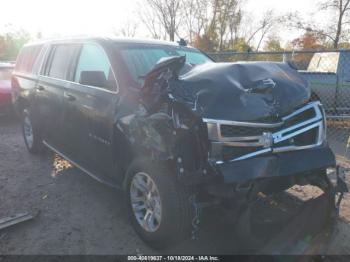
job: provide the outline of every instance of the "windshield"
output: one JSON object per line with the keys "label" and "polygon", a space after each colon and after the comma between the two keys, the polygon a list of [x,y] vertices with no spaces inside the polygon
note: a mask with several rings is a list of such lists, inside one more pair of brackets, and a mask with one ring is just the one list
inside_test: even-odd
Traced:
{"label": "windshield", "polygon": [[4,80],[9,81],[11,80],[11,77],[13,69],[11,68],[0,68],[0,80]]}
{"label": "windshield", "polygon": [[199,64],[210,63],[214,62],[208,57],[199,51],[195,49],[191,48],[178,46],[156,45],[134,45],[122,46],[119,49],[122,57],[125,63],[132,78],[137,82],[141,84],[143,80],[139,77],[145,76],[156,64],[160,59],[164,57],[179,56],[186,56],[186,64],[194,66]]}

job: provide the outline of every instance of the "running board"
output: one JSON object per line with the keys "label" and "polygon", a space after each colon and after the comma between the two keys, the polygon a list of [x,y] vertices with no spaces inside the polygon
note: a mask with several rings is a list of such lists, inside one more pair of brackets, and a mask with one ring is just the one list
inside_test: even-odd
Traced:
{"label": "running board", "polygon": [[108,181],[108,179],[104,179],[96,175],[83,167],[79,164],[69,158],[69,157],[62,153],[52,146],[45,141],[43,141],[43,144],[51,150],[53,151],[72,164],[72,165],[76,167],[94,179],[101,183],[116,189],[121,190],[122,190],[122,187],[115,184],[115,183]]}

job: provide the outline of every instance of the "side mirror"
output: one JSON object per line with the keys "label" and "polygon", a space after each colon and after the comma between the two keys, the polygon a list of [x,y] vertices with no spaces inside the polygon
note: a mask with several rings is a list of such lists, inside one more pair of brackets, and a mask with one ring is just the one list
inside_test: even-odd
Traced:
{"label": "side mirror", "polygon": [[80,75],[80,79],[79,83],[83,85],[93,86],[98,87],[106,87],[107,85],[107,80],[104,72],[102,71],[81,71]]}

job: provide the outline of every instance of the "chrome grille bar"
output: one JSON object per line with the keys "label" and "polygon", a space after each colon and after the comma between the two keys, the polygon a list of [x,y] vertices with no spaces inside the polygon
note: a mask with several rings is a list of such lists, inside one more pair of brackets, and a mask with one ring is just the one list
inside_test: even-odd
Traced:
{"label": "chrome grille bar", "polygon": [[[258,123],[242,122],[222,120],[204,119],[202,120],[207,123],[208,132],[208,136],[215,152],[210,159],[218,164],[224,163],[223,159],[218,159],[218,153],[224,146],[235,147],[257,147],[256,151],[233,159],[228,161],[237,161],[247,159],[262,154],[270,152],[275,153],[297,150],[301,150],[314,147],[319,146],[325,141],[325,121],[322,107],[319,102],[312,102],[288,115],[282,118],[282,122],[274,123]],[[224,137],[221,132],[221,125],[230,125],[236,127],[266,128],[267,132],[264,132],[259,136],[229,137]],[[313,129],[317,129],[317,133],[314,141],[307,145],[293,145],[283,146],[278,143],[294,138]],[[314,110],[314,116],[306,119],[293,125],[283,128],[287,121],[288,121],[310,109]],[[281,130],[276,131],[279,127]]]}

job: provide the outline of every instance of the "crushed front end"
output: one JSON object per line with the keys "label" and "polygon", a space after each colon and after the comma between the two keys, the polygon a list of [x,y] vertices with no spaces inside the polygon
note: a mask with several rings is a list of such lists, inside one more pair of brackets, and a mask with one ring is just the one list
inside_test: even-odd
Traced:
{"label": "crushed front end", "polygon": [[[185,57],[175,57],[167,59],[163,59],[146,77],[137,109],[131,114],[121,117],[119,122],[120,128],[133,146],[135,154],[148,155],[152,160],[167,162],[174,170],[180,183],[189,188],[192,193],[190,198],[195,212],[193,227],[197,230],[201,207],[219,204],[236,211],[238,224],[241,229],[247,229],[247,221],[257,217],[255,205],[262,197],[266,200],[297,186],[316,186],[323,192],[322,200],[315,202],[320,208],[324,207],[326,218],[321,221],[327,221],[337,209],[335,202],[336,193],[348,190],[338,174],[335,184],[328,178],[327,169],[336,167],[335,156],[327,144],[325,114],[321,104],[317,102],[309,102],[310,92],[307,84],[294,69],[283,63],[212,64],[199,66],[180,76],[179,72],[185,63]],[[252,232],[243,231],[242,236],[249,242],[253,243]],[[304,219],[307,214],[301,209],[295,214]]]}

